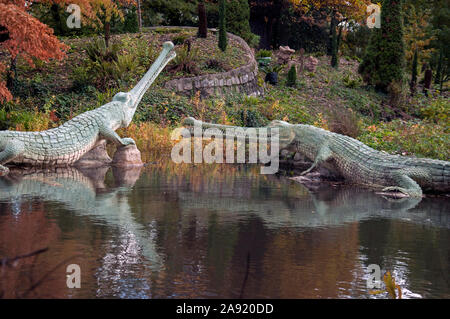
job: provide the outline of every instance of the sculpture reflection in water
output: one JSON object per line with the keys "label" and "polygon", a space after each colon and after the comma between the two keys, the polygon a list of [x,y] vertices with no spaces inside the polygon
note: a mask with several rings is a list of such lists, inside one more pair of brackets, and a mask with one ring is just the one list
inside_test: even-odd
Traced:
{"label": "sculpture reflection in water", "polygon": [[162,265],[162,260],[156,249],[155,244],[144,226],[138,223],[134,217],[128,201],[128,194],[140,176],[141,167],[133,167],[128,169],[111,167],[114,178],[114,184],[111,188],[105,185],[105,178],[110,167],[101,167],[93,169],[61,168],[42,170],[35,169],[29,170],[11,170],[11,175],[0,178],[0,201],[10,202],[14,208],[16,214],[20,213],[21,202],[32,198],[61,204],[67,209],[81,216],[85,216],[109,226],[116,227],[124,234],[128,245],[134,245],[149,262],[153,270],[158,270]]}
{"label": "sculpture reflection in water", "polygon": [[266,200],[232,196],[233,198],[206,191],[201,193],[185,192],[178,192],[179,202],[184,212],[194,212],[201,209],[216,212],[221,216],[231,215],[236,212],[254,214],[264,220],[266,227],[270,228],[285,227],[318,227],[337,226],[346,223],[356,222],[372,218],[378,218],[399,219],[432,226],[450,228],[450,201],[442,197],[438,199],[428,198],[423,199],[417,198],[409,198],[393,199],[380,196],[370,191],[352,188],[335,188],[325,187],[314,191],[308,191],[306,196],[299,198],[281,198],[277,200],[270,195],[270,199]]}
{"label": "sculpture reflection in water", "polygon": [[[386,198],[365,190],[345,187],[335,188],[326,186],[312,191],[305,189],[301,198],[272,195],[263,200],[258,196],[247,196],[245,192],[229,192],[220,185],[220,190],[225,190],[224,195],[213,188],[203,187],[200,193],[190,188],[187,192],[185,185],[171,189],[177,199],[180,210],[186,213],[201,210],[215,211],[221,215],[247,212],[257,215],[265,221],[268,227],[277,227],[281,226],[302,227],[332,226],[377,217],[401,219],[443,227],[450,227],[450,221],[446,212],[450,211],[450,203],[444,196],[436,200],[432,198],[408,198],[394,199]],[[19,201],[25,197],[35,197],[64,204],[71,211],[106,222],[112,226],[117,226],[134,234],[141,244],[147,258],[156,265],[160,265],[161,259],[156,252],[154,244],[147,239],[148,235],[141,229],[145,226],[139,224],[133,216],[126,196],[139,178],[142,168],[122,169],[112,168],[115,182],[114,187],[106,187],[104,181],[109,167],[91,169],[62,168],[42,171],[12,171],[11,176],[0,178],[0,201]],[[278,177],[270,176],[275,184],[280,184]],[[233,189],[241,187],[243,185],[228,185]],[[294,183],[296,187],[305,187]]]}

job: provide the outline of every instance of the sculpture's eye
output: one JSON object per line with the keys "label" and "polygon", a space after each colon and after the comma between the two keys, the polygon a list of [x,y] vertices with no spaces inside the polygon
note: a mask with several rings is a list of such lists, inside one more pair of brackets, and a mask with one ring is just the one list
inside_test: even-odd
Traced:
{"label": "sculpture's eye", "polygon": [[113,97],[113,101],[126,102],[128,101],[130,97],[129,98],[129,93],[120,92],[118,93]]}

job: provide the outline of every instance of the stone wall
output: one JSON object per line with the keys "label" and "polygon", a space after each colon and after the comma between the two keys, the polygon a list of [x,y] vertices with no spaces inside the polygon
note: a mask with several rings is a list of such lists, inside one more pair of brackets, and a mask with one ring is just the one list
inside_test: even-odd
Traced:
{"label": "stone wall", "polygon": [[[201,97],[206,97],[212,95],[223,95],[231,93],[243,93],[252,96],[259,96],[264,93],[264,89],[257,84],[258,65],[254,56],[253,51],[243,39],[228,32],[228,37],[238,41],[245,50],[244,54],[248,57],[248,63],[245,65],[227,72],[212,74],[201,75],[203,76],[181,78],[172,80],[165,83],[165,88],[170,89],[182,94],[189,95],[193,95],[199,90]],[[211,29],[210,32],[217,32]]]}

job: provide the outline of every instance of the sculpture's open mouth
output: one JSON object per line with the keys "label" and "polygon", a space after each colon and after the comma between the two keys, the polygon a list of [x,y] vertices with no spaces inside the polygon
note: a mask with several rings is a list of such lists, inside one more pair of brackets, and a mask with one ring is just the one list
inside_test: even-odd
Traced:
{"label": "sculpture's open mouth", "polygon": [[245,142],[267,143],[271,140],[272,143],[280,143],[278,142],[289,143],[294,137],[289,134],[280,135],[279,128],[274,131],[273,128],[267,127],[243,127],[210,123],[201,121],[192,117],[188,117],[182,120],[182,125],[192,134],[199,134],[209,129],[214,129],[222,134],[226,138],[243,138]]}

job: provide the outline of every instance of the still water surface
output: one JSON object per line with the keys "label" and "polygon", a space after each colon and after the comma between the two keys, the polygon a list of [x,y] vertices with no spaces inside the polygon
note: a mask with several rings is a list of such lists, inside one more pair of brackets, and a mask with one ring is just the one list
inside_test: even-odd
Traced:
{"label": "still water surface", "polygon": [[[450,199],[446,198],[405,199],[392,201],[363,189],[327,186],[311,191],[302,185],[283,177],[259,175],[259,167],[225,166],[172,167],[159,165],[135,170],[98,169],[81,171],[74,169],[49,172],[22,172],[0,179],[0,258],[10,258],[45,248],[46,252],[0,268],[0,293],[3,297],[74,298],[377,298],[386,298],[387,294],[372,296],[366,286],[368,264],[379,264],[383,272],[390,271],[402,289],[404,298],[449,298]],[[66,285],[66,267],[70,264],[78,264],[81,269],[81,289],[69,289]]]}

